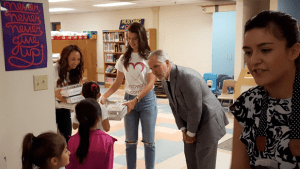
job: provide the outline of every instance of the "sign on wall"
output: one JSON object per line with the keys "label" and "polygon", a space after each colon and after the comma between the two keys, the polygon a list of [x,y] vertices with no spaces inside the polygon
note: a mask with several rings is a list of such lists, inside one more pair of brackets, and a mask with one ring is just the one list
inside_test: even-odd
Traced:
{"label": "sign on wall", "polygon": [[123,29],[127,30],[131,23],[137,22],[143,25],[144,25],[144,20],[146,19],[124,19],[120,21],[120,25],[119,30],[125,30]]}
{"label": "sign on wall", "polygon": [[13,1],[1,1],[1,14],[2,20],[3,40],[4,46],[5,66],[5,70],[8,71],[30,69],[34,69],[47,67],[47,47],[45,29],[43,7],[42,3],[21,2]]}

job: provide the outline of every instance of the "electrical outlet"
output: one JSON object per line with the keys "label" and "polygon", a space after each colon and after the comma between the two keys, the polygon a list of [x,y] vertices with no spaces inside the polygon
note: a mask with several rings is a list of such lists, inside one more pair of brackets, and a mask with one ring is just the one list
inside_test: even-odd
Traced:
{"label": "electrical outlet", "polygon": [[47,90],[48,88],[48,76],[46,75],[40,75],[38,76],[33,76],[34,90],[35,91],[43,90]]}

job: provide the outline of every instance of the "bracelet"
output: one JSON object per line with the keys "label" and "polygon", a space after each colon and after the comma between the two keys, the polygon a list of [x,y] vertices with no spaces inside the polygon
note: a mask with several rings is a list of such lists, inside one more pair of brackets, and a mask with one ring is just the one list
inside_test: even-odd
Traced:
{"label": "bracelet", "polygon": [[137,96],[135,97],[137,100],[138,103],[140,100]]}

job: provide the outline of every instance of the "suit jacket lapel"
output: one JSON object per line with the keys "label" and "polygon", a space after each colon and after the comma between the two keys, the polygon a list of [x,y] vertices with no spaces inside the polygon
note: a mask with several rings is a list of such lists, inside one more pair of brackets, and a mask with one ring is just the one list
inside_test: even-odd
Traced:
{"label": "suit jacket lapel", "polygon": [[174,105],[176,112],[177,110],[177,103],[175,95],[175,90],[177,82],[177,65],[173,64],[172,65],[170,73],[170,83],[172,95],[173,99],[172,97],[172,101]]}
{"label": "suit jacket lapel", "polygon": [[174,105],[173,98],[172,98],[168,88],[168,85],[166,81],[164,79],[163,83],[166,94],[167,92],[167,96],[169,100],[169,102],[173,105]]}

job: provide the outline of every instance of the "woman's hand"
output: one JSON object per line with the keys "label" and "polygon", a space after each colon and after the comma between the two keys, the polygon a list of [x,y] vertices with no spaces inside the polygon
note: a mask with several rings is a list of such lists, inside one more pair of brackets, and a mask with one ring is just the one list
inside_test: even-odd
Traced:
{"label": "woman's hand", "polygon": [[137,99],[134,99],[125,103],[122,104],[125,105],[127,106],[127,114],[129,114],[134,108],[137,102]]}
{"label": "woman's hand", "polygon": [[66,103],[67,103],[66,99],[64,99],[64,98],[61,94],[60,92],[62,92],[60,91],[64,89],[57,89],[55,92],[55,97],[61,101],[61,102]]}
{"label": "woman's hand", "polygon": [[105,105],[105,103],[107,99],[103,94],[100,99],[100,103],[103,105]]}

